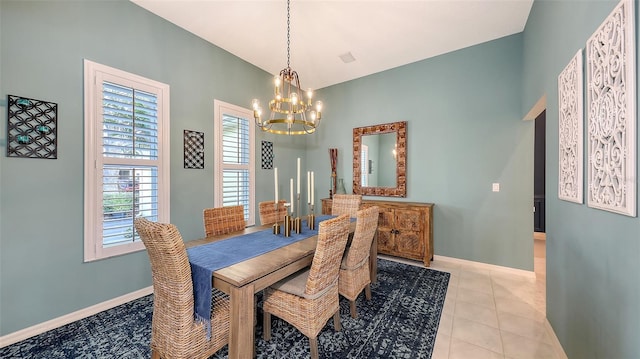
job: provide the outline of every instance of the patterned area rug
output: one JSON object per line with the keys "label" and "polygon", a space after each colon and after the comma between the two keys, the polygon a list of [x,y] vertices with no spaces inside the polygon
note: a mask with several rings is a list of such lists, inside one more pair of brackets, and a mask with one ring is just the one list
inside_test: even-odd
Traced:
{"label": "patterned area rug", "polygon": [[[362,293],[357,300],[358,319],[350,318],[348,301],[341,297],[340,308],[342,331],[335,333],[331,319],[318,338],[320,358],[431,358],[449,280],[451,274],[386,260],[378,259],[378,282],[372,286],[372,301],[366,301]],[[53,330],[23,341],[0,349],[0,358],[96,358],[105,359],[150,358],[149,344],[150,340],[153,299],[150,295]],[[272,317],[272,338],[268,343],[262,340],[261,315],[259,318],[256,333],[256,358],[309,358],[309,340],[287,323],[276,317]],[[227,358],[227,346],[211,358]]]}

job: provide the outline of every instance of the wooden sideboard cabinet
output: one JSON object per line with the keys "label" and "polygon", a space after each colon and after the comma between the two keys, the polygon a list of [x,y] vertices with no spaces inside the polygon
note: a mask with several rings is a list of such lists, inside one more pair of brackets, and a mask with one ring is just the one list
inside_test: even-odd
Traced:
{"label": "wooden sideboard cabinet", "polygon": [[[434,254],[433,245],[433,210],[434,204],[430,203],[402,202],[397,201],[363,200],[361,207],[378,206],[380,210],[377,235],[377,249],[379,253],[410,259],[422,261],[425,266],[429,266]],[[322,199],[322,214],[331,214],[332,199]]]}
{"label": "wooden sideboard cabinet", "polygon": [[321,199],[321,208],[322,212],[320,212],[324,215],[330,215],[332,212],[332,199],[330,198],[325,198]]}

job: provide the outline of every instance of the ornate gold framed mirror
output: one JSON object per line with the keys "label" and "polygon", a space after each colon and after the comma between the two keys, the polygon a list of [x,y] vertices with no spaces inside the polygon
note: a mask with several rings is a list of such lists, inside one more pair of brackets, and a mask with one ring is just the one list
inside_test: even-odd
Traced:
{"label": "ornate gold framed mirror", "polygon": [[353,193],[370,196],[406,197],[406,135],[407,121],[398,122],[355,128],[353,130]]}

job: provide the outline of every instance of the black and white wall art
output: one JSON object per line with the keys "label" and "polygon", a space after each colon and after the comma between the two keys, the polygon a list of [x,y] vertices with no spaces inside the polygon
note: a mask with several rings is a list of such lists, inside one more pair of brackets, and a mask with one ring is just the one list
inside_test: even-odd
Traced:
{"label": "black and white wall art", "polygon": [[583,71],[582,50],[579,50],[560,74],[558,80],[559,134],[559,178],[558,197],[563,200],[579,203],[583,203],[583,81]]}
{"label": "black and white wall art", "polygon": [[589,207],[605,210],[630,216],[636,216],[636,95],[636,81],[634,4],[633,0],[622,0],[586,43],[587,103],[588,186],[587,203]]}

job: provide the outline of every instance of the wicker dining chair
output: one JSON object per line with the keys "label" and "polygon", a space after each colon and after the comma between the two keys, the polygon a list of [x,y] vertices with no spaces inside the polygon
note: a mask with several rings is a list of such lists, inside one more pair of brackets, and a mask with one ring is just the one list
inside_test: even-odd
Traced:
{"label": "wicker dining chair", "polygon": [[234,206],[208,208],[203,210],[203,217],[205,233],[206,236],[220,235],[234,232],[244,230],[246,226],[246,223],[244,217],[244,205],[236,205]]}
{"label": "wicker dining chair", "polygon": [[259,212],[260,222],[262,225],[271,224],[278,222],[282,222],[286,214],[287,208],[283,205],[287,202],[284,200],[278,200],[278,208],[277,212],[275,206],[274,201],[265,201],[259,203]]}
{"label": "wicker dining chair", "polygon": [[338,280],[340,262],[345,248],[348,236],[350,220],[347,214],[338,217],[320,222],[316,249],[311,266],[288,277],[265,289],[263,306],[264,316],[264,340],[270,340],[271,334],[271,318],[272,314],[288,322],[309,338],[311,358],[318,359],[318,350],[317,335],[333,315],[335,331],[341,331],[339,309]]}
{"label": "wicker dining chair", "polygon": [[350,218],[355,218],[358,210],[359,211],[362,200],[362,196],[354,194],[334,194],[332,201],[332,207],[331,214],[335,216],[345,214],[349,214]]}
{"label": "wicker dining chair", "polygon": [[355,302],[360,293],[365,289],[365,296],[367,300],[371,299],[369,258],[371,246],[377,229],[379,209],[376,205],[357,211],[356,228],[350,245],[346,249],[341,264],[339,274],[339,294],[348,299],[350,303],[350,313],[353,318],[357,317],[356,303]]}
{"label": "wicker dining chair", "polygon": [[154,293],[151,338],[151,347],[152,359],[167,358],[208,358],[229,342],[229,313],[230,309],[228,296],[219,291],[214,290],[211,318],[211,336],[209,340],[205,323],[196,321],[194,315],[193,288],[190,265],[183,240],[177,228],[172,224],[155,223],[144,218],[137,218],[134,223],[136,230],[146,247],[151,263]]}

